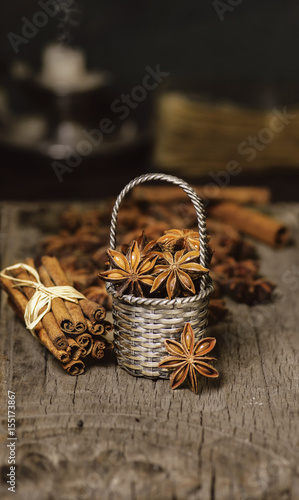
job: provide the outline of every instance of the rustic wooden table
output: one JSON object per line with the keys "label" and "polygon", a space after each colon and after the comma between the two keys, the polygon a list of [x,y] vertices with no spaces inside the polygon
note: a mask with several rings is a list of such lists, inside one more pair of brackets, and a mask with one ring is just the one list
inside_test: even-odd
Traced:
{"label": "rustic wooden table", "polygon": [[[82,377],[69,377],[25,329],[7,305],[3,293],[1,308],[1,363],[2,397],[1,405],[2,425],[0,462],[1,468],[1,499],[11,498],[7,483],[9,449],[7,445],[7,390],[14,391],[16,399],[16,492],[13,498],[23,500],[124,500],[129,499],[160,500],[254,500],[299,500],[299,390],[298,304],[299,286],[299,204],[273,206],[273,212],[291,226],[295,243],[284,250],[275,251],[261,244],[259,250],[262,260],[262,272],[278,283],[277,297],[267,304],[250,307],[229,302],[231,313],[226,321],[210,329],[209,333],[217,337],[216,355],[221,378],[216,381],[202,380],[198,396],[187,390],[170,391],[169,382],[133,378],[113,363],[93,366]],[[39,240],[56,229],[58,215],[64,206],[57,203],[6,203],[1,208],[1,268],[36,254]]]}

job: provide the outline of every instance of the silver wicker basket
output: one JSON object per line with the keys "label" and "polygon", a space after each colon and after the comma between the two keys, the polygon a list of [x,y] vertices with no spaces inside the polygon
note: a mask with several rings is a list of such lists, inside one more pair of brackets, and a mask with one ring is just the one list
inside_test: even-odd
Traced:
{"label": "silver wicker basket", "polygon": [[[179,340],[185,323],[190,322],[197,340],[205,334],[209,301],[209,297],[213,290],[212,281],[208,275],[204,275],[201,279],[201,287],[199,295],[181,298],[168,299],[142,298],[131,295],[125,295],[119,296],[113,286],[109,284],[107,288],[113,299],[113,314],[115,349],[119,365],[134,376],[141,376],[154,379],[159,378],[169,378],[168,370],[157,368],[161,358],[167,354],[164,344],[165,339]],[[145,182],[159,180],[166,181],[179,186],[184,190],[191,200],[196,211],[198,223],[200,244],[200,264],[205,267],[207,252],[205,216],[203,206],[201,201],[193,189],[184,181],[176,177],[163,174],[147,174],[139,177],[130,182],[120,193],[115,203],[112,214],[110,236],[110,248],[116,249],[116,234],[117,220],[120,204],[128,192],[137,185]]]}

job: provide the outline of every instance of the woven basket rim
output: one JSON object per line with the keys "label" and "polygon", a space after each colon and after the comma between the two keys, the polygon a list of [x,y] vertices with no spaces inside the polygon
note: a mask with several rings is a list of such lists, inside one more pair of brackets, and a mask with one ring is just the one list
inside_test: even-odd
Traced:
{"label": "woven basket rim", "polygon": [[177,297],[173,299],[163,298],[164,299],[153,298],[149,298],[137,297],[131,294],[119,295],[115,289],[112,284],[107,284],[106,288],[109,293],[113,296],[113,298],[125,303],[132,305],[157,306],[168,306],[172,307],[178,304],[191,304],[198,301],[205,299],[212,293],[214,289],[212,284],[212,280],[209,276],[209,280],[206,284],[205,289],[201,290],[199,294],[187,297]]}

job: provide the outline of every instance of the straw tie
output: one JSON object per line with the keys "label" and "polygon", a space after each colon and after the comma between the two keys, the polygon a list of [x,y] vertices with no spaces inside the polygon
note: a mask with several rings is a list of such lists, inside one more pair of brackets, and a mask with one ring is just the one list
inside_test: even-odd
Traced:
{"label": "straw tie", "polygon": [[[78,303],[78,299],[85,299],[85,296],[79,292],[72,286],[59,286],[47,287],[42,284],[38,272],[33,267],[23,263],[19,263],[5,268],[1,271],[0,276],[13,281],[16,282],[16,286],[25,286],[35,288],[36,291],[27,304],[24,315],[24,319],[26,326],[34,336],[33,330],[38,323],[51,309],[52,299],[57,298],[57,297],[70,302]],[[7,272],[19,268],[21,268],[33,275],[36,281],[20,279],[6,274]]]}

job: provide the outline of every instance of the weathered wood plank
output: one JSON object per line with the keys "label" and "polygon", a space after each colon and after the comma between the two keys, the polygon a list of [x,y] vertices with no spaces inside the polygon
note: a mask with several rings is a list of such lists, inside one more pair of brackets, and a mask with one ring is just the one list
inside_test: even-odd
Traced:
{"label": "weathered wood plank", "polygon": [[[299,307],[298,205],[274,206],[274,211],[292,225],[296,244],[284,250],[275,251],[263,245],[258,246],[262,257],[262,271],[279,284],[280,297],[271,303],[250,308],[230,302],[231,317],[225,322],[209,330],[217,339],[217,356],[221,379],[216,381],[203,380],[198,397],[186,390],[170,391],[168,381],[154,381],[133,378],[112,363],[91,367],[83,377],[68,377],[57,363],[31,336],[2,301],[1,308],[1,372],[4,390],[1,398],[2,434],[0,461],[2,468],[1,498],[10,497],[5,480],[8,452],[5,445],[7,434],[7,389],[15,391],[17,402],[17,491],[14,498],[25,500],[125,499],[258,500],[297,500],[299,496],[299,445],[298,341]],[[1,229],[7,236],[1,239],[1,266],[7,265],[34,253],[45,226],[53,229],[62,204],[8,204],[2,208]]]}

